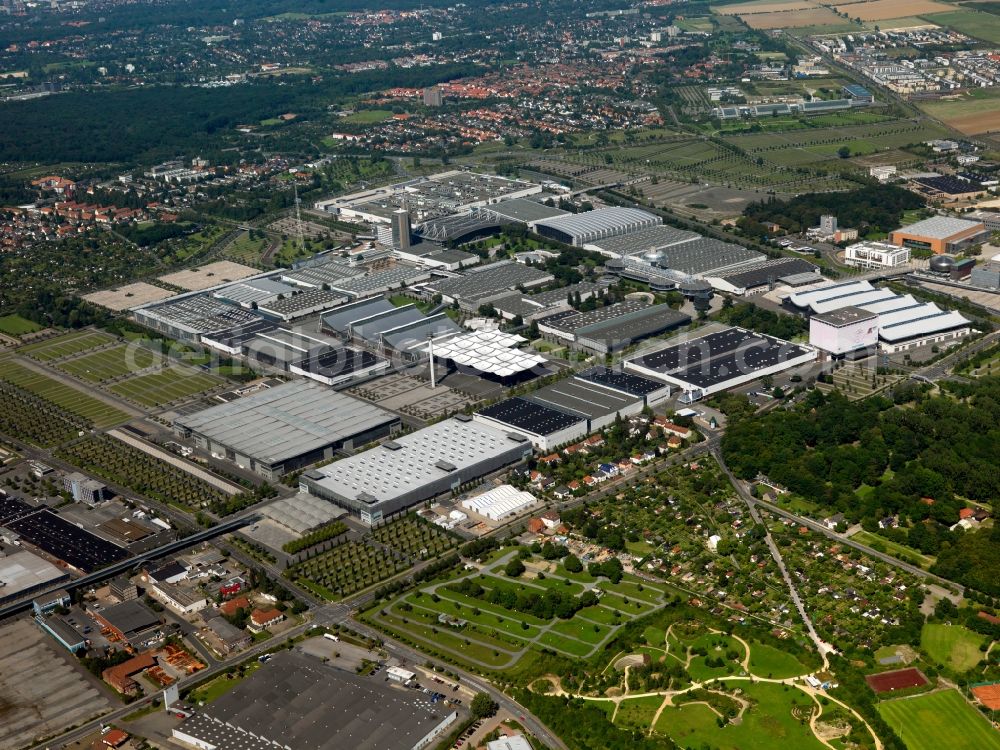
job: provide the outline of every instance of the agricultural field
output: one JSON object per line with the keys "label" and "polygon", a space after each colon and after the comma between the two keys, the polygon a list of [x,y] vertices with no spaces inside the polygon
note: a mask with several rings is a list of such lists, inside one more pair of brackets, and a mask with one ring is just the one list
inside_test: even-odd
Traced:
{"label": "agricultural field", "polygon": [[785,133],[769,133],[727,136],[724,140],[746,152],[749,156],[763,158],[766,162],[786,167],[793,167],[833,160],[840,161],[838,152],[841,147],[848,147],[853,157],[914,144],[945,135],[945,129],[929,123],[916,125],[906,120],[866,125],[801,130]]}
{"label": "agricultural field", "polygon": [[160,371],[148,374],[134,376],[110,386],[109,390],[131,401],[144,406],[157,407],[197,395],[220,386],[224,381],[213,375],[181,366],[171,365]]}
{"label": "agricultural field", "polygon": [[788,10],[776,12],[744,14],[739,17],[754,30],[810,28],[815,27],[828,27],[829,31],[848,30],[856,28],[828,9],[823,7],[814,7],[800,10]]}
{"label": "agricultural field", "polygon": [[[1000,16],[969,9],[968,5],[961,10],[954,10],[926,16],[927,21],[939,25],[948,27],[972,37],[996,44],[1000,44]],[[902,15],[912,15],[907,12]]]}
{"label": "agricultural field", "polygon": [[858,2],[834,6],[838,12],[847,13],[851,19],[859,18],[863,21],[879,21],[899,18],[905,16],[920,16],[933,13],[947,12],[953,10],[953,6],[934,0],[872,0],[868,2]]}
{"label": "agricultural field", "polygon": [[230,503],[231,497],[207,482],[194,476],[180,468],[107,435],[88,437],[61,450],[59,456],[68,462],[94,473],[112,483],[127,487],[140,494],[191,511],[221,511]]}
{"label": "agricultural field", "polygon": [[809,0],[757,0],[759,1],[715,6],[711,10],[718,15],[739,15],[757,13],[766,13],[805,10],[817,7],[816,3]]}
{"label": "agricultural field", "polygon": [[128,420],[130,415],[114,406],[55,379],[24,366],[10,358],[0,359],[0,380],[6,381],[32,393],[99,428],[105,428]]}
{"label": "agricultural field", "polygon": [[28,333],[32,333],[41,330],[41,326],[31,321],[16,315],[7,315],[5,316],[0,316],[0,334],[4,334],[17,337]]}
{"label": "agricultural field", "polygon": [[1000,131],[1000,91],[994,88],[974,89],[935,101],[920,102],[918,106],[928,114],[969,135],[974,135]]}
{"label": "agricultural field", "polygon": [[107,334],[91,331],[78,331],[65,334],[36,343],[30,344],[19,348],[19,353],[27,355],[37,360],[46,362],[63,358],[111,343],[114,339]]}
{"label": "agricultural field", "polygon": [[989,721],[967,702],[956,689],[948,689],[911,697],[880,702],[877,707],[880,714],[903,740],[909,750],[1000,750],[1000,734],[990,725]]}
{"label": "agricultural field", "polygon": [[122,345],[62,361],[56,366],[61,370],[89,382],[98,383],[110,380],[149,368],[160,361],[159,356],[143,346]]}
{"label": "agricultural field", "polygon": [[985,637],[962,626],[928,623],[923,626],[920,644],[922,649],[934,663],[946,666],[958,673],[964,673],[979,663],[984,656],[980,649]]}

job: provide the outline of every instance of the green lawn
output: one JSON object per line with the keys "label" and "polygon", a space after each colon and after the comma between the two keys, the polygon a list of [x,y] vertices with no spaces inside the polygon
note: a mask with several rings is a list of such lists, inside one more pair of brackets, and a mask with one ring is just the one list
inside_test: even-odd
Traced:
{"label": "green lawn", "polygon": [[750,670],[753,674],[764,677],[770,677],[781,679],[807,673],[809,670],[805,667],[793,656],[768,645],[754,642],[751,643]]}
{"label": "green lawn", "polygon": [[852,540],[868,546],[924,568],[928,568],[934,564],[935,558],[924,555],[914,549],[887,539],[879,535],[862,530],[852,536]]}
{"label": "green lawn", "polygon": [[648,730],[657,711],[664,699],[660,696],[651,696],[625,700],[620,703],[614,724],[629,729],[636,729],[644,732]]}
{"label": "green lawn", "polygon": [[13,315],[0,316],[0,333],[6,334],[12,336],[19,336],[41,330],[41,326],[31,321],[17,315]]}
{"label": "green lawn", "polygon": [[694,703],[675,707],[667,707],[660,716],[654,728],[658,734],[667,735],[682,747],[697,747],[697,744],[688,744],[688,739],[693,743],[698,739],[709,736],[714,732],[718,732],[716,713],[704,703]]}
{"label": "green lawn", "polygon": [[878,703],[878,710],[886,721],[903,740],[909,750],[1000,750],[1000,735],[981,714],[966,701],[957,690],[950,689]]}
{"label": "green lawn", "polygon": [[342,118],[342,122],[354,124],[372,124],[384,121],[392,116],[392,111],[379,109],[372,110],[359,110]]}
{"label": "green lawn", "polygon": [[[727,689],[740,688],[754,703],[753,707],[746,711],[740,724],[718,728],[714,721],[708,724],[705,712],[690,712],[680,723],[680,730],[690,730],[684,746],[695,748],[706,746],[719,750],[774,750],[781,747],[790,750],[822,750],[826,747],[812,734],[807,721],[803,721],[793,715],[792,710],[797,706],[807,710],[814,705],[809,697],[797,689],[770,683],[751,684],[743,681],[726,682]],[[657,729],[671,735],[672,712],[658,722]]]}
{"label": "green lawn", "polygon": [[927,20],[937,24],[947,26],[967,35],[993,43],[1000,43],[1000,17],[995,15],[972,10],[965,9],[951,12],[933,14],[926,16]]}
{"label": "green lawn", "polygon": [[945,665],[958,672],[964,672],[975,666],[985,655],[978,649],[984,641],[984,637],[962,626],[938,624],[924,624],[921,636],[921,647],[935,663]]}

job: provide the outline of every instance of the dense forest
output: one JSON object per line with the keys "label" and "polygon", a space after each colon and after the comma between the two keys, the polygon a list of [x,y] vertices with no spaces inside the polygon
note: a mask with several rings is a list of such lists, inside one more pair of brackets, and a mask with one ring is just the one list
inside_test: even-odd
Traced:
{"label": "dense forest", "polygon": [[301,120],[326,113],[328,106],[354,94],[396,86],[421,87],[471,74],[474,68],[466,65],[443,65],[425,68],[395,68],[334,77],[315,83],[309,78],[285,78],[281,81],[265,80],[224,88],[174,87],[166,86],[93,92],[73,92],[4,105],[3,126],[0,130],[0,161],[155,163],[182,154],[190,155],[217,147],[220,135],[241,124],[254,124],[287,112],[296,112]]}
{"label": "dense forest", "polygon": [[861,522],[867,529],[878,530],[881,519],[897,516],[900,527],[882,532],[927,554],[938,554],[941,573],[990,593],[1000,594],[1000,548],[991,532],[968,533],[948,531],[967,501],[990,503],[1000,496],[1000,477],[995,470],[996,450],[1000,442],[1000,378],[993,377],[966,384],[945,383],[943,394],[932,396],[923,388],[896,388],[896,402],[878,396],[853,403],[837,392],[827,395],[813,390],[797,409],[732,419],[722,444],[726,460],[738,475],[749,480],[761,474],[821,507],[823,512],[842,511],[851,522]]}
{"label": "dense forest", "polygon": [[900,187],[892,186],[873,185],[846,192],[803,194],[788,200],[770,199],[748,205],[739,223],[742,230],[754,236],[764,236],[770,233],[763,227],[763,222],[775,222],[789,231],[798,232],[819,225],[819,216],[829,214],[836,215],[840,226],[858,228],[863,236],[868,231],[888,232],[898,227],[904,211],[923,208],[923,200],[915,194]]}
{"label": "dense forest", "polygon": [[731,298],[726,297],[722,308],[718,314],[719,319],[731,325],[744,328],[786,340],[808,332],[808,322],[801,316],[781,314],[761,308],[750,302],[744,302],[733,305]]}

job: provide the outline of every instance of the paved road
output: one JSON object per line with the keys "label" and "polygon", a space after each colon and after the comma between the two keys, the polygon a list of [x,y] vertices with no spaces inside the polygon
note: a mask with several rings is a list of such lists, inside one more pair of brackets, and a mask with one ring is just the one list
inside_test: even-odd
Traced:
{"label": "paved road", "polygon": [[713,447],[712,453],[734,488],[747,505],[754,523],[765,529],[765,541],[789,591],[792,600],[806,628],[807,633],[825,662],[827,653],[834,650],[832,646],[823,641],[818,634],[784,562],[783,558],[767,527],[763,522],[758,510],[756,501],[746,488],[744,484],[735,477],[725,462],[718,447]]}

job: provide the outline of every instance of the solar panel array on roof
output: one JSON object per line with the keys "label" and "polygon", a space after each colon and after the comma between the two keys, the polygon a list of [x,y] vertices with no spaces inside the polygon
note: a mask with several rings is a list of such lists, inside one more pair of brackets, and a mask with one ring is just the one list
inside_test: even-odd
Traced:
{"label": "solar panel array on roof", "polygon": [[663,383],[631,373],[604,367],[595,367],[575,374],[576,378],[593,382],[628,393],[638,396],[644,396],[664,388]]}
{"label": "solar panel array on roof", "polygon": [[721,276],[724,281],[737,288],[749,289],[765,285],[777,280],[784,276],[809,273],[818,275],[819,271],[818,267],[802,259],[796,258],[783,258],[781,259],[773,259]]}
{"label": "solar panel array on roof", "polygon": [[572,413],[591,419],[598,419],[638,407],[640,397],[618,391],[597,383],[575,378],[567,378],[527,394],[525,398],[537,404]]}
{"label": "solar panel array on roof", "polygon": [[784,362],[808,355],[811,350],[779,339],[739,328],[731,328],[652,352],[627,361],[648,370],[670,376],[699,388],[706,388]]}
{"label": "solar panel array on roof", "polygon": [[582,421],[580,417],[521,397],[514,397],[481,409],[477,413],[488,418],[537,435],[545,435],[552,434]]}

